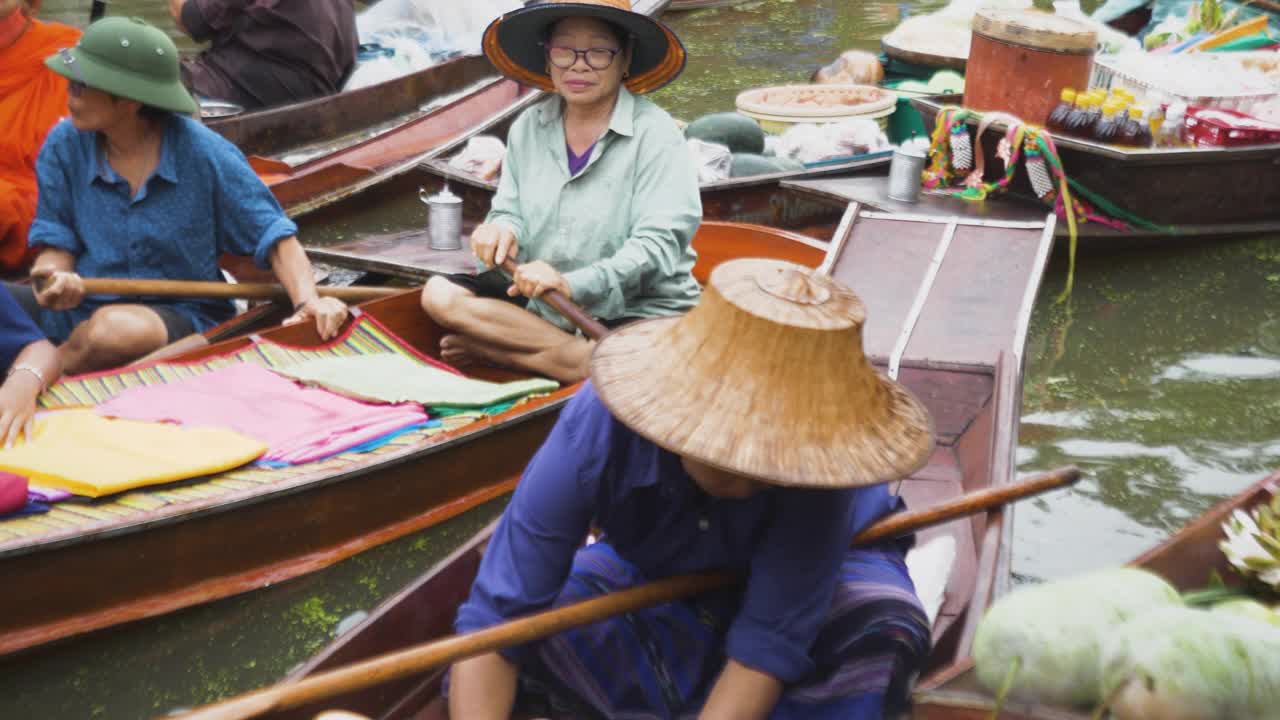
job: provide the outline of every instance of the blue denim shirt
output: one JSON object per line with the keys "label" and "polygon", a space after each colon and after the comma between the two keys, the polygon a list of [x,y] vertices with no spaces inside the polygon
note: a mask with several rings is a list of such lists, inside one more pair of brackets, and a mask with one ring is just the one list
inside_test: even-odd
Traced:
{"label": "blue denim shirt", "polygon": [[[839,570],[853,535],[899,506],[885,484],[846,490],[771,488],[746,499],[717,499],[704,494],[683,469],[679,457],[647,441],[612,417],[588,383],[568,404],[549,437],[529,465],[496,528],[468,600],[460,609],[455,624],[457,632],[474,631],[551,605],[566,580],[574,554],[592,525],[603,530],[603,540],[650,579],[688,572],[725,568],[746,572],[748,580],[726,640],[727,656],[788,683],[798,681],[813,669],[809,652],[831,603]],[[507,655],[519,662],[521,648]]]}
{"label": "blue denim shirt", "polygon": [[[233,144],[188,117],[172,115],[167,122],[156,169],[132,198],[128,183],[111,168],[95,133],[77,130],[68,120],[53,127],[37,159],[39,194],[37,213],[28,237],[29,246],[63,249],[76,257],[75,270],[84,277],[133,278],[220,281],[218,258],[220,254],[253,255],[260,266],[268,267],[271,250],[281,240],[297,234],[297,228]],[[204,299],[184,300],[142,300],[149,305],[167,305],[190,317],[198,332],[231,317],[234,308],[229,301]],[[64,340],[73,328],[112,298],[91,297],[72,311],[42,313],[41,326],[56,341]]]}

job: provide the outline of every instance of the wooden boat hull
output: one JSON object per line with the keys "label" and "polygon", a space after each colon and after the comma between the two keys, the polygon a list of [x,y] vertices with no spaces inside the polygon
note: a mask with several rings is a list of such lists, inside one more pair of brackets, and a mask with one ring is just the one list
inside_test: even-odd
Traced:
{"label": "wooden boat hull", "polygon": [[[1280,229],[1280,144],[1222,149],[1125,150],[1106,145],[1064,137],[1054,138],[1067,174],[1090,191],[1109,200],[1122,210],[1167,228],[1156,235],[1214,235],[1268,232]],[[940,108],[960,102],[956,95],[913,99],[931,133]],[[995,122],[982,139],[987,169],[1004,168],[995,154],[1004,129]],[[1031,198],[1026,174],[1020,167],[1013,184],[1014,191]]]}
{"label": "wooden boat hull", "polygon": [[[1224,537],[1220,526],[1236,510],[1248,510],[1258,505],[1270,502],[1273,494],[1280,491],[1280,472],[1276,472],[1215,506],[1172,537],[1133,560],[1130,565],[1147,569],[1165,578],[1181,592],[1203,588],[1212,572],[1217,572],[1230,585],[1239,585],[1243,580],[1230,566],[1217,544]],[[920,694],[912,716],[913,720],[984,720],[991,716],[995,700],[976,682],[971,661],[959,663]],[[999,716],[1011,720],[1089,720],[1090,712],[1013,702],[1007,702]]]}
{"label": "wooden boat hull", "polygon": [[[864,339],[868,355],[882,367],[891,355],[917,295],[915,288],[936,254],[934,238],[950,233],[957,253],[946,257],[921,314],[914,322],[922,336],[909,342],[899,379],[931,409],[939,446],[925,468],[894,486],[912,507],[924,507],[943,498],[1012,481],[1021,396],[1022,350],[1030,311],[1052,240],[1052,225],[947,228],[946,224],[898,220],[869,212],[836,232],[840,238],[824,253],[803,236],[751,226],[704,225],[751,241],[742,247],[753,255],[780,255],[813,267],[829,254],[835,275],[849,283],[867,301],[869,322]],[[288,677],[293,680],[449,634],[457,606],[466,598],[490,530],[485,531],[373,612],[370,617]],[[957,562],[947,582],[945,600],[934,628],[934,648],[924,683],[950,672],[953,664],[968,654],[976,623],[991,600],[1005,591],[1008,581],[1011,524],[1006,513],[997,511],[932,528],[918,536],[920,544],[945,534],[957,539]],[[439,696],[441,672],[369,688],[318,704],[265,715],[272,718],[310,718],[323,709],[339,707],[377,717],[447,718],[447,712]],[[956,302],[966,302],[974,327],[958,327],[954,321]],[[975,295],[972,274],[978,267],[989,273]],[[718,261],[709,250],[700,250],[700,260]]]}

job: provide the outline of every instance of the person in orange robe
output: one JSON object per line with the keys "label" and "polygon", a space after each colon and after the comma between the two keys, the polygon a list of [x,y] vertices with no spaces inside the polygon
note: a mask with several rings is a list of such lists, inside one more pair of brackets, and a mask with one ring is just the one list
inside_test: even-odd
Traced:
{"label": "person in orange robe", "polygon": [[0,272],[12,273],[23,270],[31,258],[27,246],[27,234],[37,208],[36,159],[47,133],[67,112],[67,80],[47,68],[44,59],[62,49],[75,45],[81,34],[81,30],[65,25],[37,20],[35,16],[41,0],[0,0],[0,128],[5,128],[0,134]]}

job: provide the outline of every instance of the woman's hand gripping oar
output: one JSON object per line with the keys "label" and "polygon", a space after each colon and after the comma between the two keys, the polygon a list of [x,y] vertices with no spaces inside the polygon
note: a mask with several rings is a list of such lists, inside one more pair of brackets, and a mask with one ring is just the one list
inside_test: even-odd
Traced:
{"label": "woman's hand gripping oar", "polygon": [[[590,340],[599,340],[610,331],[605,326],[563,294],[556,290],[549,290],[538,298],[550,306],[580,329]],[[514,277],[517,271],[517,266],[512,258],[508,257],[501,264],[502,271]]]}
{"label": "woman's hand gripping oar", "polygon": [[[732,584],[740,578],[730,572],[709,572],[672,577],[559,608],[540,612],[473,633],[458,635],[387,654],[287,684],[252,692],[179,716],[186,720],[242,720],[273,711],[295,708],[377,684],[420,673],[468,658],[523,644],[604,619]],[[1068,466],[1002,487],[974,492],[923,510],[899,513],[874,524],[853,539],[852,545],[867,545],[991,509],[1076,482],[1081,477],[1078,468]]]}

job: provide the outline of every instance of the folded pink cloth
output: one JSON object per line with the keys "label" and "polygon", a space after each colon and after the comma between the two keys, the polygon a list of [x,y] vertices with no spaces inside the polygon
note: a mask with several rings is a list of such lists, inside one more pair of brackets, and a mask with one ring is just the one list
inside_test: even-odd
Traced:
{"label": "folded pink cloth", "polygon": [[0,470],[0,516],[22,509],[27,502],[28,484],[28,478]]}
{"label": "folded pink cloth", "polygon": [[426,412],[417,404],[382,405],[360,402],[315,387],[303,387],[256,364],[240,363],[171,383],[128,389],[96,408],[98,415],[143,421],[172,422],[190,426],[210,426],[231,429],[267,444],[270,448],[261,460],[297,464],[323,458],[427,420]]}

